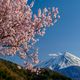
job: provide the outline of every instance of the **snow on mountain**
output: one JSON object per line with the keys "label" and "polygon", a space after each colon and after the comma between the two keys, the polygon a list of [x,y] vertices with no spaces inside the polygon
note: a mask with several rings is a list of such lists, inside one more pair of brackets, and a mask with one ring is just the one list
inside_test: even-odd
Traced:
{"label": "snow on mountain", "polygon": [[36,67],[43,68],[48,68],[52,70],[56,71],[68,77],[72,78],[72,80],[80,80],[80,58],[75,56],[75,55],[72,54],[68,52],[64,52],[66,53],[51,54],[48,55],[52,57],[52,58],[46,61],[44,61],[36,65]]}
{"label": "snow on mountain", "polygon": [[75,56],[75,55],[72,54],[68,52],[65,52],[65,53],[51,54],[48,55],[53,57],[52,58],[46,61],[44,61],[40,63],[37,65],[36,66],[36,67],[45,68],[50,68],[52,70],[56,70],[65,68],[71,66],[80,66],[80,58]]}

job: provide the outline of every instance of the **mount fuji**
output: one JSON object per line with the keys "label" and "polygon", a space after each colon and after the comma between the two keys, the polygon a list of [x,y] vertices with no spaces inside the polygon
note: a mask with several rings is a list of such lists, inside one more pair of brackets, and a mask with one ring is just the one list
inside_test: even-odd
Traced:
{"label": "mount fuji", "polygon": [[44,61],[36,65],[36,67],[41,68],[48,68],[52,70],[56,71],[63,74],[64,75],[73,79],[74,80],[80,80],[80,58],[75,56],[75,55],[72,54],[68,52],[63,53],[51,54],[48,55],[52,57],[52,58],[48,59],[50,60]]}

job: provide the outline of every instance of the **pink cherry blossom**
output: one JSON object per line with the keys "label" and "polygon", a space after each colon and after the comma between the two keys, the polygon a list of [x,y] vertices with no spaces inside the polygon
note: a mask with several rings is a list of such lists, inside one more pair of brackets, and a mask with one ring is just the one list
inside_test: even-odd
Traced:
{"label": "pink cherry blossom", "polygon": [[[34,5],[34,1],[29,5],[27,4],[28,0],[0,0],[0,54],[3,55],[11,55],[13,56],[17,54],[18,51],[19,53],[19,57],[24,60],[29,61],[33,64],[33,63],[37,63],[39,62],[38,55],[38,51],[34,46],[37,41],[38,41],[36,36],[44,36],[45,32],[47,27],[49,27],[57,22],[57,18],[60,18],[58,8],[53,7],[52,9],[48,8],[49,9],[45,8],[42,11],[39,7],[38,12],[38,14],[33,14],[32,8]],[[30,70],[32,67],[32,66],[30,63],[29,66]]]}

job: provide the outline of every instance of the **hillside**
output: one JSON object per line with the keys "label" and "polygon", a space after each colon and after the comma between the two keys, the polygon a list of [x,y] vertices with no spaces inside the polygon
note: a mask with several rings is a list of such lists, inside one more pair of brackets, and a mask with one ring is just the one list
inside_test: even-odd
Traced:
{"label": "hillside", "polygon": [[34,73],[31,73],[30,71],[23,69],[19,69],[17,68],[17,64],[15,64],[11,62],[0,59],[0,80],[72,80],[56,72],[52,71],[48,69],[42,69],[40,74],[38,75]]}

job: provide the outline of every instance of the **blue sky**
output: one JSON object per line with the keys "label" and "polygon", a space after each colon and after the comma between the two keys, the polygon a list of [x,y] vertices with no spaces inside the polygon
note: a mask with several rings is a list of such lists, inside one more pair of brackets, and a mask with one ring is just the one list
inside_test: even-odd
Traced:
{"label": "blue sky", "polygon": [[50,56],[48,56],[49,53],[62,52],[68,51],[78,56],[80,56],[80,0],[43,0],[45,1],[41,0],[36,0],[36,2],[33,10],[34,10],[35,13],[37,10],[37,8],[50,7],[55,6],[59,8],[59,10],[61,18],[55,26],[47,29],[45,36],[41,38],[38,44],[37,44],[39,48],[39,57],[42,61],[42,59],[46,59]]}
{"label": "blue sky", "polygon": [[[39,56],[40,60],[44,60],[49,58],[48,54],[60,52],[63,52],[68,51],[78,56],[80,56],[80,0],[35,0],[35,6],[33,8],[34,13],[37,13],[38,8],[50,7],[54,6],[59,8],[59,10],[61,18],[55,26],[47,29],[45,36],[40,38],[40,40],[37,44],[37,45],[39,48]],[[10,58],[14,61],[14,60],[18,62],[20,61],[19,57],[18,60],[16,57],[12,57],[14,58]],[[30,3],[31,0],[29,0]]]}

